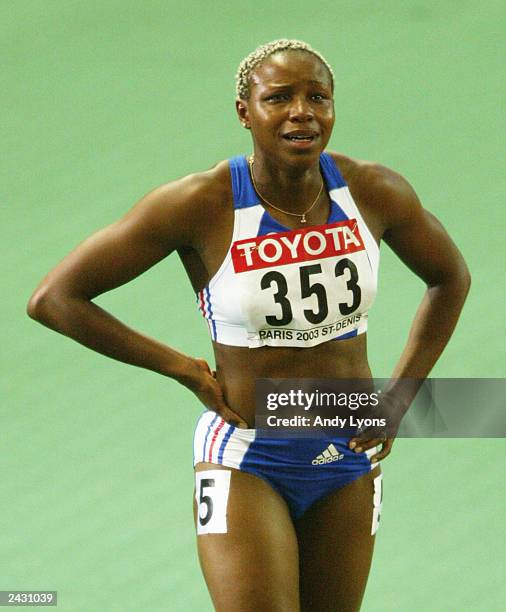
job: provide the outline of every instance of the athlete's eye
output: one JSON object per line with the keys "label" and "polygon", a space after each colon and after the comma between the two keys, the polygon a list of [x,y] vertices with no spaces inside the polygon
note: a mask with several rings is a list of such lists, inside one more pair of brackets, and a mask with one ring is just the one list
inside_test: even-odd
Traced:
{"label": "athlete's eye", "polygon": [[315,101],[320,102],[328,99],[326,95],[319,93],[315,94],[314,94],[310,97]]}
{"label": "athlete's eye", "polygon": [[285,93],[276,93],[278,94],[273,94],[266,96],[265,100],[269,102],[275,102],[286,101],[289,97],[289,95]]}

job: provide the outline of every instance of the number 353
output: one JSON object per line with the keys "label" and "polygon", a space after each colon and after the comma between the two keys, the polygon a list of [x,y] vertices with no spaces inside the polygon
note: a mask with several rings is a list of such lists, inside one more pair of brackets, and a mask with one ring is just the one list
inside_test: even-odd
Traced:
{"label": "number 353", "polygon": [[[318,324],[325,320],[328,314],[328,302],[326,288],[322,283],[310,281],[313,275],[322,273],[321,264],[314,264],[299,267],[300,293],[302,299],[312,295],[316,296],[318,304],[317,310],[304,309],[303,313],[309,323]],[[291,303],[287,297],[288,291],[287,279],[281,272],[273,270],[268,272],[262,277],[260,285],[262,290],[271,289],[275,283],[277,292],[273,294],[274,302],[281,307],[281,316],[269,315],[265,317],[267,324],[274,326],[287,325],[293,320],[293,315]],[[357,309],[361,301],[361,289],[358,283],[358,272],[355,263],[346,257],[338,261],[334,269],[335,277],[341,277],[347,270],[350,276],[346,282],[347,289],[350,293],[351,305],[343,301],[338,304],[340,312],[343,316],[349,315]]]}

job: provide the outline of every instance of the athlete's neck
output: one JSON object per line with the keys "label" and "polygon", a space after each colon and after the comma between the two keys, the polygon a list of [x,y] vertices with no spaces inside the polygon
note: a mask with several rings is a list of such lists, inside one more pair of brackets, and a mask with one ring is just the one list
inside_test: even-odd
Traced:
{"label": "athlete's neck", "polygon": [[304,163],[282,164],[277,160],[273,160],[255,153],[252,169],[256,185],[266,200],[284,207],[295,213],[306,210],[309,201],[315,198],[321,187],[323,179],[319,165],[319,158],[310,164],[304,159]]}

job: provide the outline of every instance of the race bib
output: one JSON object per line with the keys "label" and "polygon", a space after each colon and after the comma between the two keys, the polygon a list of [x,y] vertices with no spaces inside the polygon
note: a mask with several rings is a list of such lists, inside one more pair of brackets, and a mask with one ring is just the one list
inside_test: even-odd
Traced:
{"label": "race bib", "polygon": [[234,242],[231,248],[233,267],[241,283],[242,306],[247,328],[249,346],[313,346],[354,331],[365,324],[366,314],[374,298],[375,280],[356,218],[335,223],[255,237]]}

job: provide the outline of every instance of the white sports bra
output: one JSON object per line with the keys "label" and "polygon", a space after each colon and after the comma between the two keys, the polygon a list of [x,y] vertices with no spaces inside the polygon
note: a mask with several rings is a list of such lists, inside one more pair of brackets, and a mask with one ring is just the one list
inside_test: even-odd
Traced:
{"label": "white sports bra", "polygon": [[331,156],[324,152],[320,157],[320,167],[331,201],[331,209],[327,224],[292,230],[281,225],[264,209],[252,184],[246,157],[238,156],[229,160],[234,202],[234,223],[232,241],[222,264],[207,286],[196,295],[199,307],[208,324],[212,339],[221,344],[254,348],[265,346],[311,347],[326,341],[347,339],[367,331],[367,315],[376,295],[379,248],[361,216],[348,188]]}

